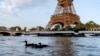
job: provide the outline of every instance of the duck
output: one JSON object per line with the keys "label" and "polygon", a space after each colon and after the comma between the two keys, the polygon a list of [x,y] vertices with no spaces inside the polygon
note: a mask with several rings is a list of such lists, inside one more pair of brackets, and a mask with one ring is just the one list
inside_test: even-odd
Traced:
{"label": "duck", "polygon": [[48,45],[43,44],[40,42],[39,42],[37,47],[41,48],[48,47]]}
{"label": "duck", "polygon": [[29,47],[36,48],[41,48],[48,47],[48,45],[43,44],[40,42],[37,44],[33,44],[35,43],[28,44],[28,43],[25,39],[24,43],[25,41],[25,47]]}
{"label": "duck", "polygon": [[25,41],[25,45],[26,47],[33,46],[34,46],[34,43],[28,44],[28,43],[25,39],[24,43]]}

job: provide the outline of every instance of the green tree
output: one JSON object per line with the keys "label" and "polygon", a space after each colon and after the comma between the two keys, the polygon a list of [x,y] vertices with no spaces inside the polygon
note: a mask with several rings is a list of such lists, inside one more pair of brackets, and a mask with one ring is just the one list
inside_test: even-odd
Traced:
{"label": "green tree", "polygon": [[86,28],[85,24],[81,23],[80,24],[75,26],[73,29],[75,31],[82,31],[86,30]]}
{"label": "green tree", "polygon": [[85,24],[85,25],[87,29],[93,28],[96,27],[100,27],[100,25],[99,25],[92,21],[90,21]]}
{"label": "green tree", "polygon": [[21,27],[17,26],[13,27],[10,27],[10,31],[16,31],[16,29],[19,31],[21,31]]}
{"label": "green tree", "polygon": [[41,31],[45,29],[43,28],[45,27],[39,26],[38,25],[37,30]]}
{"label": "green tree", "polygon": [[70,26],[66,26],[66,27],[61,30],[63,30],[68,31],[73,30]]}
{"label": "green tree", "polygon": [[10,31],[16,31],[16,28],[14,27],[10,27]]}
{"label": "green tree", "polygon": [[4,26],[0,26],[0,31],[6,31],[8,29]]}
{"label": "green tree", "polygon": [[51,30],[56,31],[60,30],[60,26],[59,25],[55,25],[55,27]]}
{"label": "green tree", "polygon": [[51,31],[51,29],[49,27],[48,29],[44,29],[47,31]]}
{"label": "green tree", "polygon": [[33,27],[33,28],[30,29],[30,31],[35,31],[37,29]]}
{"label": "green tree", "polygon": [[15,28],[17,28],[20,32],[22,30],[20,26],[15,26]]}

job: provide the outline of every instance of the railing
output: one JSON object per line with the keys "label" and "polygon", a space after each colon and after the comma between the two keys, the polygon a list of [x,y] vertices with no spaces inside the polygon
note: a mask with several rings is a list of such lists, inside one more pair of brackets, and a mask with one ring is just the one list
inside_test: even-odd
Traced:
{"label": "railing", "polygon": [[96,33],[100,33],[100,31],[81,31],[77,32],[71,31],[31,31],[30,34],[35,33],[83,33],[87,34]]}

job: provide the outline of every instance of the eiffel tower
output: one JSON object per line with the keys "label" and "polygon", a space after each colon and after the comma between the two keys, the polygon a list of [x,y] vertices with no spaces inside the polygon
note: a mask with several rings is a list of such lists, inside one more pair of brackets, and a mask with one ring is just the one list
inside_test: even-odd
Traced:
{"label": "eiffel tower", "polygon": [[50,29],[53,25],[57,24],[61,24],[62,26],[62,27],[74,25],[72,24],[80,24],[80,19],[78,15],[77,15],[73,5],[73,0],[57,0],[58,2],[55,12],[52,16],[47,26],[46,25],[46,29]]}

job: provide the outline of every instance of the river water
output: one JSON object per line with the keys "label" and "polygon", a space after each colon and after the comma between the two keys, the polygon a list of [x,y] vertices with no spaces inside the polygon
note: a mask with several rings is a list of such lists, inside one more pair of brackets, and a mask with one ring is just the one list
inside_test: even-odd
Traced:
{"label": "river water", "polygon": [[[29,36],[18,36],[20,37],[14,36],[0,36],[0,56],[100,56],[100,38],[98,37],[45,37]],[[49,45],[49,47],[38,49],[40,48],[34,49],[36,48],[28,47],[26,49],[24,41],[27,40],[29,44],[30,43],[37,43],[42,42],[40,43]]]}

